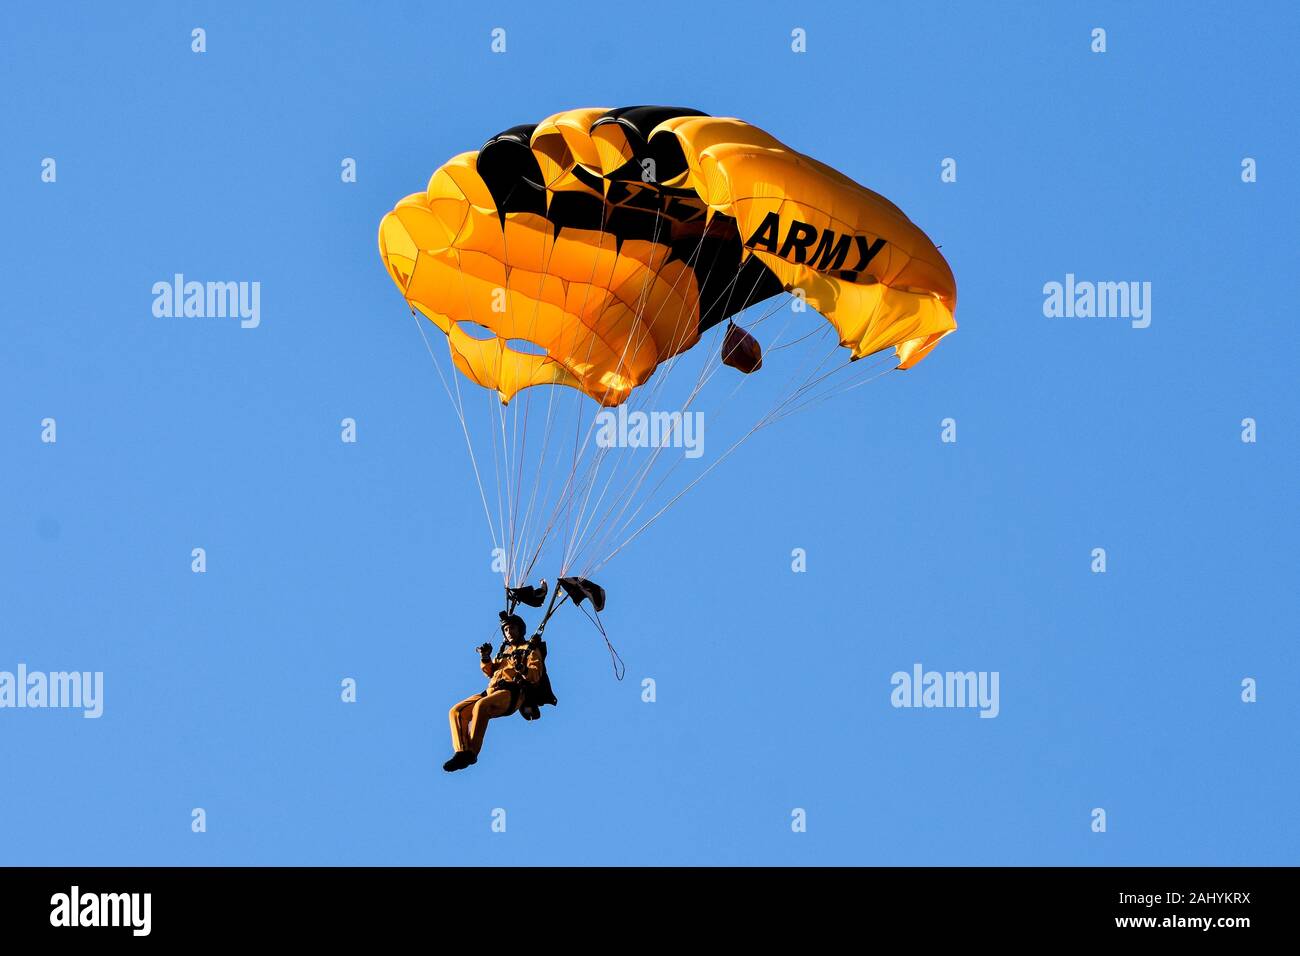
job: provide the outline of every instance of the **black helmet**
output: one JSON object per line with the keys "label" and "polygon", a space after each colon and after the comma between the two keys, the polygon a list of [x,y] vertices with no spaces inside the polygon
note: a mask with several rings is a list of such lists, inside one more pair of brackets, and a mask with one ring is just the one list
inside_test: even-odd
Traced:
{"label": "black helmet", "polygon": [[521,638],[527,633],[527,627],[525,622],[519,615],[502,611],[498,615],[502,625],[508,625],[513,629],[517,629]]}

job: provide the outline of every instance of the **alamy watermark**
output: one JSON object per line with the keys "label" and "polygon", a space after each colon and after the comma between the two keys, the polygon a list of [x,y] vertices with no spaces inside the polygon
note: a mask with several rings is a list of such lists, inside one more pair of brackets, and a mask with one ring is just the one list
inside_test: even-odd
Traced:
{"label": "alamy watermark", "polygon": [[130,928],[134,937],[148,936],[151,932],[152,894],[147,892],[117,893],[103,893],[83,892],[79,886],[73,885],[68,893],[56,893],[50,898],[51,911],[49,920],[51,926],[65,928],[89,927],[94,928],[113,927]]}
{"label": "alamy watermark", "polygon": [[241,328],[257,328],[260,324],[260,281],[186,281],[184,275],[177,272],[170,281],[160,281],[153,284],[152,291],[154,298],[152,313],[157,317],[239,318]]}
{"label": "alamy watermark", "polygon": [[595,416],[597,447],[652,448],[684,448],[684,458],[696,459],[702,456],[704,441],[704,412],[660,412],[628,411],[626,406],[619,406],[617,410],[604,409]]}
{"label": "alamy watermark", "polygon": [[1043,313],[1046,317],[1092,318],[1130,318],[1132,328],[1146,329],[1151,323],[1151,281],[1076,281],[1074,273],[1067,273],[1064,283],[1049,280],[1043,287],[1044,300]]}
{"label": "alamy watermark", "polygon": [[920,662],[914,664],[911,672],[897,671],[891,677],[891,705],[896,708],[979,708],[981,718],[996,718],[1000,710],[999,693],[1000,672],[952,672],[924,671]]}
{"label": "alamy watermark", "polygon": [[25,664],[19,663],[16,672],[0,671],[0,708],[47,708],[82,709],[84,718],[96,719],[102,716],[104,699],[103,690],[104,672],[29,672]]}

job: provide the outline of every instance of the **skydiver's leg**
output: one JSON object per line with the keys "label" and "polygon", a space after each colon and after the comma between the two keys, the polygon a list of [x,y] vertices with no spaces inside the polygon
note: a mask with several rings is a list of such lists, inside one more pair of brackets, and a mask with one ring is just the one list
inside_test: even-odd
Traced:
{"label": "skydiver's leg", "polygon": [[468,750],[477,755],[481,750],[488,723],[493,718],[507,715],[513,712],[511,704],[513,696],[509,690],[497,690],[477,699],[473,706],[473,714],[469,730]]}
{"label": "skydiver's leg", "polygon": [[454,705],[449,712],[452,742],[454,751],[462,751],[467,749],[467,745],[470,738],[470,724],[473,714],[473,705],[482,698],[477,694]]}

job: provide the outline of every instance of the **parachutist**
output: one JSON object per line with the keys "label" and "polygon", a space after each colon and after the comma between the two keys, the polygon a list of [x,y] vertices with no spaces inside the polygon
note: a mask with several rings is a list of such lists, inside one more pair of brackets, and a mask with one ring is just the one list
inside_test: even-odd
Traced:
{"label": "parachutist", "polygon": [[537,634],[525,641],[526,625],[520,615],[503,613],[501,617],[502,645],[495,657],[491,656],[492,646],[488,643],[479,646],[480,668],[489,679],[487,689],[454,705],[449,713],[452,742],[455,752],[443,766],[444,771],[453,772],[475,764],[483,744],[488,723],[492,719],[520,712],[526,719],[537,719],[541,705],[556,703],[545,669],[546,646]]}
{"label": "parachutist", "polygon": [[[404,196],[379,222],[378,251],[436,365],[426,328],[444,335],[458,384],[454,393],[441,381],[461,424],[490,530],[507,569],[502,648],[478,650],[489,689],[454,706],[450,714],[455,755],[445,769],[458,770],[476,761],[489,719],[518,712],[530,721],[555,700],[544,665],[547,646],[538,639],[527,643],[515,607],[548,608],[536,628],[539,637],[553,611],[568,600],[590,617],[607,645],[617,680],[626,672],[599,618],[605,589],[584,577],[566,576],[535,586],[511,582],[563,548],[562,568],[601,569],[659,519],[720,461],[762,427],[890,372],[914,368],[956,327],[957,288],[952,269],[928,236],[888,199],[743,120],[672,106],[570,109],[492,135],[477,151],[459,152],[436,169],[423,190]],[[661,448],[680,448],[684,459],[703,457],[703,413],[688,409],[718,364],[706,359],[682,403],[657,396],[677,360],[699,345],[710,330],[727,320],[719,362],[747,375],[762,369],[765,356],[752,330],[784,305],[779,301],[754,321],[732,318],[787,293],[792,314],[812,310],[828,323],[770,350],[775,353],[818,333],[838,345],[801,384],[793,384],[724,454],[674,492],[663,487],[676,461],[651,476]],[[495,394],[501,404],[477,438],[468,424],[460,391],[461,378]],[[486,487],[475,446],[490,438],[497,488]],[[826,382],[835,372],[871,356],[878,373]],[[495,489],[501,527],[496,528],[487,503]],[[659,411],[629,410],[634,398],[663,408]],[[631,460],[629,481],[615,481],[614,470]],[[650,445],[655,455],[622,454]]]}

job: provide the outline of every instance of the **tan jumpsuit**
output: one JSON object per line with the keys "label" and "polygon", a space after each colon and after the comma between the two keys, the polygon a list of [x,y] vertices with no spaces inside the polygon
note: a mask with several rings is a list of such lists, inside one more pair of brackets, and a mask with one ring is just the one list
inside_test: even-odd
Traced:
{"label": "tan jumpsuit", "polygon": [[[492,662],[481,663],[481,669],[490,678],[487,690],[453,705],[449,713],[452,743],[455,751],[470,751],[476,755],[481,751],[489,719],[515,714],[522,699],[522,688],[513,691],[506,685],[525,682],[535,684],[540,680],[543,664],[540,649],[530,647],[526,644],[518,644]],[[525,661],[522,669],[515,664],[517,654]]]}

